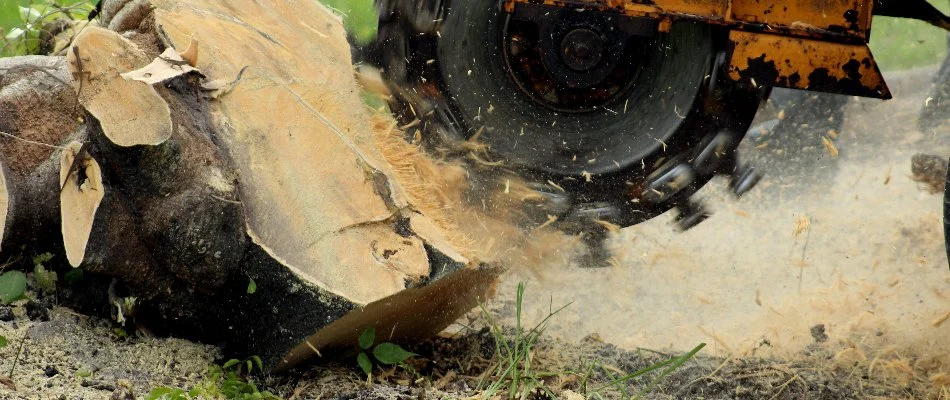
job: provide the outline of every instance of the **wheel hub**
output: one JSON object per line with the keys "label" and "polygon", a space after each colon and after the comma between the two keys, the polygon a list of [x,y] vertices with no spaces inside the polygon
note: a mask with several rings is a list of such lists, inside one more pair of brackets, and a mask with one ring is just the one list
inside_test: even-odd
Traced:
{"label": "wheel hub", "polygon": [[563,62],[572,69],[579,72],[585,72],[591,70],[599,64],[604,55],[605,43],[598,34],[590,29],[580,28],[572,31],[566,35],[561,44],[561,54]]}
{"label": "wheel hub", "polygon": [[531,7],[511,16],[502,33],[505,44],[503,56],[508,70],[509,78],[513,80],[520,90],[537,103],[551,110],[564,113],[573,113],[595,111],[602,107],[608,106],[624,96],[635,81],[642,67],[637,61],[644,51],[649,38],[630,35],[620,29],[620,24],[649,24],[653,21],[625,19],[611,19],[599,14],[583,13],[574,11],[542,12]]}

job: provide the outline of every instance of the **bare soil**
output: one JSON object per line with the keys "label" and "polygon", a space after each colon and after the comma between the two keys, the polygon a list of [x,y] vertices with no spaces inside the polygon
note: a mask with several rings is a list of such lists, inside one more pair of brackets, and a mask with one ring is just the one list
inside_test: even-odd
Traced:
{"label": "bare soil", "polygon": [[[206,368],[220,356],[214,347],[171,338],[123,337],[116,334],[111,321],[78,315],[64,308],[52,308],[49,321],[29,320],[24,302],[14,308],[16,321],[4,323],[5,334],[13,343],[0,351],[5,375],[25,334],[27,338],[19,357],[13,380],[17,390],[0,387],[1,399],[114,399],[141,398],[156,386],[190,387],[204,380]],[[937,395],[919,382],[882,377],[857,358],[843,363],[831,347],[817,343],[791,360],[753,357],[729,358],[700,355],[661,381],[646,398],[735,399],[821,399],[924,398]],[[379,369],[372,383],[367,382],[350,356],[282,376],[255,377],[268,389],[286,399],[384,399],[479,398],[485,373],[491,364],[495,344],[487,329],[467,330],[454,337],[439,337],[411,348],[419,355],[408,364],[416,371],[413,375],[403,368]],[[546,336],[536,345],[533,360],[535,370],[553,374],[544,381],[547,389],[561,398],[597,393],[606,399],[626,398],[620,393],[633,394],[653,383],[656,373],[614,387],[608,374],[619,376],[680,355],[643,349],[622,349],[593,335],[571,343]],[[883,371],[891,366],[879,365]],[[540,393],[535,398],[548,398]]]}

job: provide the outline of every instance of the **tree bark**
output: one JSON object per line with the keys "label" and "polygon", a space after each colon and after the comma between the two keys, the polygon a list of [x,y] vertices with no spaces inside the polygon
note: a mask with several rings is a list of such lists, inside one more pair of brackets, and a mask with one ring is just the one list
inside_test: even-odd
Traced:
{"label": "tree bark", "polygon": [[3,222],[4,228],[0,237],[0,258],[5,261],[19,259],[47,251],[62,251],[62,240],[59,232],[58,175],[61,146],[72,137],[79,135],[81,112],[68,82],[69,77],[63,57],[26,56],[0,59],[0,153],[0,164],[4,169],[3,183],[7,206]]}

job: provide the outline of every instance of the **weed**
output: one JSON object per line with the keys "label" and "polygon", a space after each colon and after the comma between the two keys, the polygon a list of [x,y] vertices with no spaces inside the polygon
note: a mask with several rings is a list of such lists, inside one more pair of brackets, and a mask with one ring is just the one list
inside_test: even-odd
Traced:
{"label": "weed", "polygon": [[12,380],[14,376],[15,370],[24,347],[26,339],[25,335],[22,339],[21,337],[19,348],[18,346],[15,357],[9,373],[7,374],[8,378]]}
{"label": "weed", "polygon": [[7,346],[8,342],[5,336],[1,335],[0,336],[0,348]]}
{"label": "weed", "polygon": [[[510,338],[492,319],[491,314],[482,306],[483,315],[487,319],[495,345],[495,358],[478,387],[482,392],[482,399],[495,398],[505,390],[509,399],[523,399],[543,397],[556,398],[556,394],[544,384],[545,379],[566,374],[538,371],[532,365],[533,350],[551,319],[570,304],[555,310],[551,308],[547,316],[539,323],[527,331],[523,329],[522,312],[525,284],[519,283],[516,295],[516,312],[514,336]],[[579,378],[580,389],[587,399],[600,400],[607,398],[608,392],[615,392],[613,397],[624,399],[639,399],[654,390],[660,382],[698,353],[706,344],[701,344],[685,354],[652,365],[629,374],[596,361],[591,362],[582,373],[575,373]],[[633,380],[655,372],[660,372],[635,394],[631,395],[628,391],[628,384]],[[587,388],[595,372],[603,375],[608,382],[591,389]]]}
{"label": "weed", "polygon": [[[357,356],[357,363],[366,375],[368,379],[372,379],[373,359],[378,363],[382,365],[400,365],[409,358],[418,355],[407,351],[400,346],[396,344],[385,342],[374,345],[376,340],[375,326],[370,326],[361,332],[358,339],[358,343],[360,350]],[[370,351],[372,354],[372,360],[369,354]]]}
{"label": "weed", "polygon": [[[544,391],[550,397],[556,397],[543,383],[544,379],[558,374],[535,371],[532,367],[532,349],[543,333],[552,317],[569,305],[565,305],[557,310],[552,310],[542,321],[526,332],[522,326],[522,309],[525,287],[524,283],[519,283],[516,296],[516,323],[514,337],[509,341],[503,330],[494,322],[489,312],[482,306],[483,314],[488,321],[494,341],[496,361],[485,374],[483,380],[479,385],[479,389],[484,389],[483,398],[488,399],[494,397],[507,387],[509,399],[528,397],[537,390]],[[490,384],[485,385],[488,379],[492,380]]]}
{"label": "weed", "polygon": [[5,305],[9,304],[24,297],[27,284],[26,275],[19,271],[8,271],[0,274],[0,304]]}
{"label": "weed", "polygon": [[71,286],[82,280],[84,276],[84,271],[80,268],[74,268],[66,272],[63,276],[63,283],[67,285],[67,286]]}
{"label": "weed", "polygon": [[55,271],[46,270],[45,264],[52,260],[54,256],[50,253],[43,253],[32,258],[34,268],[33,277],[37,287],[46,292],[55,292],[58,278]]}
{"label": "weed", "polygon": [[125,329],[117,327],[112,331],[115,336],[116,340],[120,341],[124,341],[128,339],[128,333]]}
{"label": "weed", "polygon": [[233,359],[227,361],[221,366],[216,365],[209,368],[208,377],[189,391],[178,388],[160,387],[151,390],[145,398],[149,400],[196,400],[201,399],[244,400],[280,400],[277,396],[267,391],[261,392],[253,381],[248,377],[252,372],[263,370],[261,359],[255,355],[243,360]]}

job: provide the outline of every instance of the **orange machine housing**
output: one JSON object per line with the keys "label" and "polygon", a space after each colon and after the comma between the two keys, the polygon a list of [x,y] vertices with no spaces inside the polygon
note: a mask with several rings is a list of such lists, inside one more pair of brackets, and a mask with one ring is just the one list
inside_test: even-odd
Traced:
{"label": "orange machine housing", "polygon": [[887,99],[892,96],[867,45],[870,35],[874,0],[797,0],[777,1],[755,0],[506,0],[506,10],[511,12],[521,3],[585,9],[618,13],[632,17],[659,19],[659,30],[664,31],[671,29],[673,21],[688,20],[722,26],[729,30],[730,46],[728,68],[730,78],[754,86],[765,85]]}

